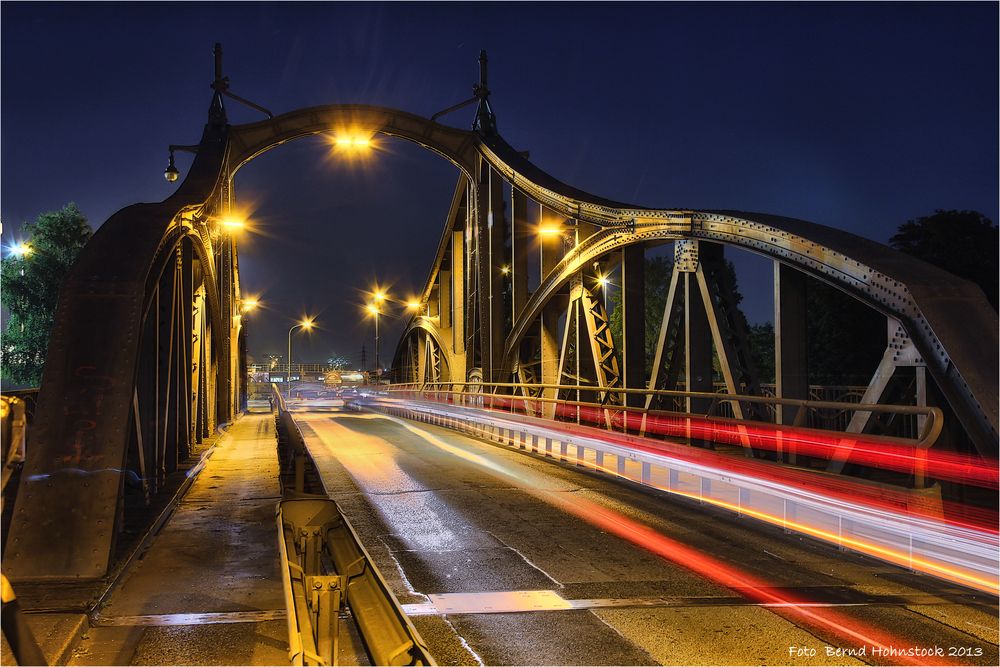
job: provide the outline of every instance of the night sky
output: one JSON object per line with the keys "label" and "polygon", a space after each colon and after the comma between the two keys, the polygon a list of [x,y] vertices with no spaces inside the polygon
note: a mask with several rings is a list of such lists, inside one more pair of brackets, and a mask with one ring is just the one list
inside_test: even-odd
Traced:
{"label": "night sky", "polygon": [[[491,97],[501,135],[556,178],[599,196],[648,206],[735,209],[799,217],[886,242],[899,224],[941,208],[975,209],[998,220],[998,12],[996,3],[685,4],[348,4],[54,4],[5,2],[0,9],[3,244],[17,240],[21,223],[75,200],[95,227],[128,203],[163,200],[177,187],[162,179],[169,143],[197,143],[211,97],[212,45],[222,41],[233,91],[279,113],[306,106],[335,103],[373,103],[429,116],[470,96],[482,48],[489,52]],[[252,208],[255,232],[240,244],[243,291],[260,294],[268,307],[249,322],[251,354],[284,353],[288,327],[301,313],[317,314],[321,332],[295,336],[295,360],[321,361],[336,353],[358,363],[362,342],[371,349],[371,324],[361,317],[362,291],[378,280],[402,298],[419,288],[427,276],[458,173],[452,164],[414,145],[383,139],[374,158],[361,164],[335,158],[322,140],[302,140],[267,153],[240,172],[236,184],[239,200]],[[760,258],[734,252],[750,321],[770,319],[770,266]],[[390,359],[401,321],[384,320],[383,361]],[[229,101],[230,121],[250,122],[262,116]],[[467,128],[474,106],[443,119]],[[191,156],[178,154],[178,166],[185,173]]]}

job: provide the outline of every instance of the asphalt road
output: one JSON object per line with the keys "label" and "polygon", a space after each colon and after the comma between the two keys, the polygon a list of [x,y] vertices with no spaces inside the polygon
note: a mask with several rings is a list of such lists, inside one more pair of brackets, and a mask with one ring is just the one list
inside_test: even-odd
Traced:
{"label": "asphalt road", "polygon": [[[296,418],[331,497],[338,501],[440,664],[736,665],[749,664],[998,664],[997,600],[773,528],[715,508],[653,492],[613,478],[464,436],[447,429],[374,414],[342,412],[295,413]],[[734,578],[757,584],[734,587]],[[789,604],[761,604],[776,597]]]}

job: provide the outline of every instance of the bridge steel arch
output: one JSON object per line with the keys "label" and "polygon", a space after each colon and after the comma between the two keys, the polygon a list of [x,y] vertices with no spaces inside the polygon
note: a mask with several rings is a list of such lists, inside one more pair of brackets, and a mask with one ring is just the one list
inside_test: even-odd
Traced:
{"label": "bridge steel arch", "polygon": [[[811,276],[844,291],[887,317],[887,348],[863,402],[877,402],[894,367],[909,365],[930,373],[981,455],[997,456],[997,316],[978,287],[922,261],[850,233],[797,219],[757,213],[645,208],[602,199],[566,185],[541,170],[497,135],[479,134],[478,193],[460,179],[438,252],[422,293],[422,308],[442,314],[451,303],[450,321],[464,317],[475,331],[466,350],[450,349],[453,357],[465,356],[465,368],[481,367],[485,380],[561,384],[574,375],[566,370],[566,344],[560,345],[555,323],[563,317],[587,324],[592,353],[589,383],[645,389],[651,379],[636,369],[643,363],[634,350],[614,350],[604,331],[608,315],[593,298],[586,281],[599,270],[622,260],[608,258],[621,250],[622,257],[646,244],[674,241],[695,252],[690,271],[697,274],[697,245],[708,251],[723,244],[747,250],[774,260],[776,280],[780,272],[792,284],[797,273]],[[533,224],[547,218],[563,226],[564,247],[546,257],[543,249],[540,285],[529,295],[526,282],[527,260],[524,237],[534,235]],[[441,298],[443,266],[455,272],[458,265],[480,268],[470,289],[483,296],[474,303]],[[542,373],[521,374],[524,364],[522,344],[541,325]],[[740,350],[730,349],[729,370],[729,392],[736,393],[736,363]],[[640,262],[632,252],[632,269],[622,274],[642,282]],[[711,284],[700,277],[705,304],[711,309]],[[731,347],[718,332],[715,347]],[[405,330],[399,351],[416,329]],[[627,289],[624,317],[628,326],[629,295]],[[465,243],[451,242],[451,236],[463,234]],[[525,213],[528,207],[539,209],[534,219]],[[866,425],[858,421],[851,429],[861,431]],[[477,229],[472,238],[467,232],[469,224]],[[505,314],[504,297],[512,304]],[[568,324],[561,337],[572,335]],[[709,319],[727,315],[716,311]]]}
{"label": "bridge steel arch", "polygon": [[146,503],[192,446],[212,434],[217,423],[229,421],[237,407],[237,384],[232,363],[233,321],[227,316],[238,293],[235,246],[210,223],[229,194],[221,175],[227,150],[224,129],[209,124],[188,177],[174,194],[159,204],[137,204],[120,210],[98,229],[77,260],[61,290],[32,429],[30,452],[25,463],[8,539],[4,568],[14,580],[89,579],[102,577],[109,568],[127,493]]}
{"label": "bridge steel arch", "polygon": [[440,154],[470,176],[477,170],[476,134],[442,125],[406,112],[364,105],[330,105],[294,111],[259,123],[231,126],[226,120],[221,96],[217,91],[190,172],[176,192],[159,204],[135,204],[112,215],[85,247],[62,288],[36,411],[32,440],[12,521],[4,571],[15,581],[97,579],[108,573],[128,494],[137,485],[146,502],[192,442],[201,442],[237,413],[245,396],[245,386],[237,247],[219,223],[232,207],[234,173],[256,156],[289,140],[342,129],[404,138]]}
{"label": "bridge steel arch", "polygon": [[[189,443],[209,436],[216,424],[229,421],[240,408],[243,377],[237,246],[215,223],[232,208],[232,178],[242,166],[265,151],[296,138],[345,129],[384,134],[415,142],[450,160],[461,171],[436,258],[421,298],[425,312],[409,324],[398,352],[415,335],[435,342],[453,381],[481,373],[485,381],[504,381],[519,373],[529,328],[540,322],[542,357],[557,347],[555,324],[568,304],[596,341],[593,363],[602,385],[646,386],[633,350],[617,351],[607,328],[607,315],[585,284],[584,276],[613,252],[665,240],[700,243],[733,245],[752,250],[839,287],[898,321],[982,452],[996,456],[996,320],[977,287],[860,237],[800,221],[754,214],[635,207],[595,197],[564,184],[539,169],[477,118],[478,131],[457,130],[405,112],[362,105],[332,105],[299,110],[256,123],[229,126],[217,91],[193,167],[175,194],[158,204],[139,204],[120,210],[103,225],[85,249],[62,290],[36,413],[36,422],[12,523],[5,567],[12,580],[101,578],[109,569],[130,479],[148,493]],[[525,242],[534,223],[549,217],[561,221],[574,243],[542,253],[541,285],[528,295]],[[548,358],[536,382],[564,376],[566,344],[558,368]],[[634,253],[624,274],[628,282],[642,273]],[[639,310],[627,295],[625,325],[632,326]]]}

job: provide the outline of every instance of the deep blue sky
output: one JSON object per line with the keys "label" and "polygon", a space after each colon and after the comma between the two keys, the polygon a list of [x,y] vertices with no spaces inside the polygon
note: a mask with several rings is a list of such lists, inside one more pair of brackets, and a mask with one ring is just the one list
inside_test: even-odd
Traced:
{"label": "deep blue sky", "polygon": [[[685,4],[346,4],[56,4],[4,2],[2,9],[0,105],[4,244],[16,238],[19,224],[69,201],[77,202],[95,227],[125,204],[164,199],[174,188],[162,179],[167,143],[197,143],[210,99],[213,42],[222,41],[233,91],[279,113],[315,103],[372,103],[430,115],[469,96],[481,47],[489,50],[492,99],[501,134],[554,176],[597,195],[643,205],[760,211],[799,217],[885,242],[900,223],[940,208],[970,208],[998,219],[998,16],[996,3]],[[358,315],[359,290],[375,280],[393,281],[400,296],[423,282],[439,236],[457,172],[450,164],[416,147],[394,141],[364,170],[330,160],[322,143],[304,141],[270,152],[239,173],[236,192],[254,202],[264,237],[253,237],[241,249],[242,279],[249,292],[262,291],[271,308],[252,323],[251,353],[282,352],[290,320],[305,311],[319,313],[324,332],[295,341],[296,356],[318,361],[335,352],[355,359],[371,328]],[[736,256],[751,321],[769,319],[770,295],[765,262]],[[257,114],[229,103],[232,122],[256,120]],[[463,128],[472,120],[468,109],[444,119]],[[396,335],[389,326],[382,357],[390,356]]]}

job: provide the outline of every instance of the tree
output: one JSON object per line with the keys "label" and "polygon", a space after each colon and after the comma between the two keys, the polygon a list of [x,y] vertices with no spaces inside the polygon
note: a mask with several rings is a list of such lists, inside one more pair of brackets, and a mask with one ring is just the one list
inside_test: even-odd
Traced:
{"label": "tree", "polygon": [[[645,259],[644,283],[645,361],[647,377],[653,361],[662,316],[673,268],[672,257],[653,257]],[[612,296],[609,305],[610,313],[610,326],[614,340],[620,349],[622,340],[623,322],[622,293],[619,289]]]}
{"label": "tree", "polygon": [[806,320],[808,380],[809,384],[863,386],[868,384],[881,359],[887,340],[886,319],[884,315],[850,295],[826,283],[811,278],[806,281]]}
{"label": "tree", "polygon": [[32,223],[27,224],[23,229],[28,238],[26,245],[29,251],[16,255],[12,254],[0,261],[0,278],[2,282],[4,306],[10,313],[2,344],[2,376],[5,382],[26,386],[39,386],[60,289],[79,253],[93,233],[84,216],[75,203],[69,203],[62,210],[43,213]]}
{"label": "tree", "polygon": [[889,242],[892,247],[930,263],[958,276],[970,280],[982,288],[994,309],[998,308],[998,228],[990,219],[976,211],[943,210],[937,209],[934,214],[914,219],[902,224]]}
{"label": "tree", "polygon": [[[664,310],[666,299],[673,270],[673,262],[671,257],[654,257],[645,259],[644,304],[646,377],[650,376]],[[760,381],[766,381],[774,375],[773,325],[769,324],[750,326],[750,341],[751,351],[760,376]],[[611,310],[610,325],[614,339],[620,347],[622,339],[622,297],[620,290],[613,295],[609,306]],[[728,273],[728,281],[734,288],[734,301],[737,306],[742,302],[743,297],[739,289],[734,265],[727,259],[725,266]],[[721,376],[717,357],[713,362],[717,375]]]}
{"label": "tree", "polygon": [[766,384],[775,382],[775,348],[774,327],[771,322],[749,325],[749,343],[757,373],[759,383]]}

